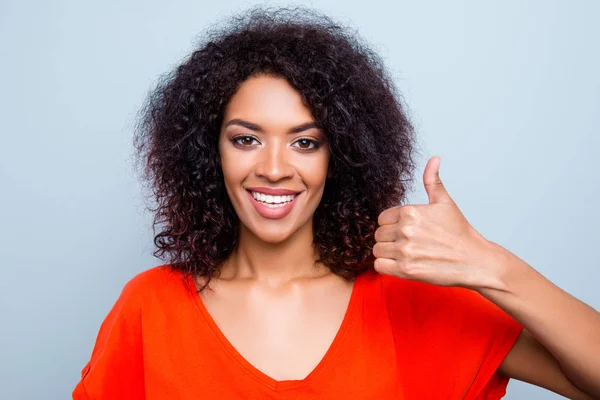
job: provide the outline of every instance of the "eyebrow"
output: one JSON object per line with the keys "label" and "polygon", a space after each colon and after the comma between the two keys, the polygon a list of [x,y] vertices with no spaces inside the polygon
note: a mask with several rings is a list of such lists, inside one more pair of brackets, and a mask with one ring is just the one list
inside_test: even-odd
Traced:
{"label": "eyebrow", "polygon": [[[263,133],[264,131],[262,127],[254,123],[240,119],[235,118],[229,121],[225,126],[225,128],[231,125],[238,125],[247,128],[251,130],[256,131]],[[290,129],[287,133],[298,133],[309,129],[314,128],[320,129],[319,125],[315,122],[309,122],[297,126]]]}

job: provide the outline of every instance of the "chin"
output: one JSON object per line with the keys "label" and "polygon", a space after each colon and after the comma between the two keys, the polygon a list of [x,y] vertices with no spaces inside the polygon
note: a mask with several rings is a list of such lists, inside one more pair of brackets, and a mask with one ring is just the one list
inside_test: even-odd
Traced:
{"label": "chin", "polygon": [[272,231],[266,230],[263,224],[263,229],[258,230],[254,229],[249,229],[257,238],[264,242],[269,243],[275,244],[283,242],[293,236],[293,231],[284,231],[280,229],[273,229]]}

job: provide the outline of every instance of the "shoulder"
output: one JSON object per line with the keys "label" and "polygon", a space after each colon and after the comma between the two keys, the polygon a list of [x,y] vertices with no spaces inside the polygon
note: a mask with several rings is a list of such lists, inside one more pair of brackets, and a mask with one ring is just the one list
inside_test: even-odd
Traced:
{"label": "shoulder", "polygon": [[[163,309],[170,304],[165,302],[177,297],[172,295],[177,281],[181,283],[182,273],[174,270],[168,265],[160,265],[138,273],[126,282],[119,296],[101,324],[95,342],[90,359],[81,372],[81,379],[73,392],[73,399],[110,399],[125,398],[132,399],[143,398],[144,366],[143,341],[153,334],[154,330],[148,330],[144,322],[160,314],[157,306],[163,302]],[[156,302],[157,296],[162,298]]]}
{"label": "shoulder", "polygon": [[501,308],[474,290],[458,287],[444,287],[416,281],[412,281],[392,276],[383,275],[379,277],[382,293],[388,309],[390,319],[393,325],[405,327],[409,326],[432,329],[447,337],[451,331],[461,335],[468,331],[475,335],[490,335],[495,336],[503,331],[512,338],[521,328],[519,324]]}
{"label": "shoulder", "polygon": [[132,287],[146,286],[171,281],[174,279],[181,278],[182,274],[179,270],[175,269],[169,264],[161,264],[163,265],[158,265],[140,272],[135,275],[127,282],[127,286]]}
{"label": "shoulder", "polygon": [[383,296],[392,317],[395,315],[402,315],[403,319],[410,315],[413,319],[427,319],[445,313],[460,293],[454,290],[458,288],[443,287],[429,284],[422,282],[409,280],[389,275],[380,275],[379,279]]}
{"label": "shoulder", "polygon": [[143,316],[155,315],[162,310],[167,309],[178,299],[177,294],[182,292],[181,288],[182,276],[181,272],[173,270],[170,265],[166,264],[148,269],[137,274],[126,283],[101,324],[98,340],[100,344],[111,341],[120,342],[125,338],[130,339],[139,336],[136,332],[141,331]]}
{"label": "shoulder", "polygon": [[181,271],[175,269],[169,264],[163,264],[151,268],[138,273],[125,283],[118,297],[114,303],[111,313],[121,316],[136,315],[149,312],[160,304],[162,305],[169,304],[178,298],[177,294],[182,293],[184,277]]}
{"label": "shoulder", "polygon": [[407,280],[397,277],[386,275],[380,275],[381,285],[385,297],[389,304],[393,306],[403,305],[409,305],[422,313],[443,312],[451,311],[455,314],[461,311],[491,311],[502,311],[496,305],[475,291],[460,287],[453,287],[439,286],[418,281]]}
{"label": "shoulder", "polygon": [[163,264],[151,268],[138,273],[131,278],[124,286],[121,294],[128,297],[143,298],[150,295],[156,294],[156,292],[167,291],[174,285],[181,284],[184,278],[182,272],[174,268],[169,264]]}
{"label": "shoulder", "polygon": [[520,334],[522,326],[499,307],[475,291],[466,288],[438,286],[421,282],[407,280],[392,276],[382,275],[379,279],[396,343],[410,343],[409,347],[401,350],[407,354],[414,354],[412,360],[425,363],[429,368],[435,364],[439,369],[439,385],[445,378],[449,387],[459,388],[463,393],[469,392],[467,398],[472,398],[479,393],[483,396],[503,394],[508,380],[494,374]]}

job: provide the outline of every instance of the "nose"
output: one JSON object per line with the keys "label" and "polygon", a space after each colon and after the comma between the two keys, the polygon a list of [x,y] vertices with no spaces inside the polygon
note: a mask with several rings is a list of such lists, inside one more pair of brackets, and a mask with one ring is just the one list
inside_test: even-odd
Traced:
{"label": "nose", "polygon": [[267,179],[274,182],[278,181],[285,178],[289,178],[293,176],[293,169],[289,162],[287,152],[288,151],[284,146],[273,143],[261,150],[260,159],[256,166],[255,171],[256,175]]}

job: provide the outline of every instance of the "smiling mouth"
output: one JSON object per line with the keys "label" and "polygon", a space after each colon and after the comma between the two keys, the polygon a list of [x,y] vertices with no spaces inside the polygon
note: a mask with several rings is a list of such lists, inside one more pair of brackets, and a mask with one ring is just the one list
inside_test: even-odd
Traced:
{"label": "smiling mouth", "polygon": [[267,207],[272,208],[279,208],[291,203],[294,199],[294,198],[300,194],[300,192],[294,194],[282,195],[278,196],[274,195],[265,194],[257,191],[247,190],[255,201]]}
{"label": "smiling mouth", "polygon": [[269,195],[252,190],[246,189],[247,195],[250,202],[253,206],[255,210],[261,217],[272,220],[276,220],[281,219],[289,215],[292,211],[300,196],[304,192],[293,193],[281,195],[279,196]]}

